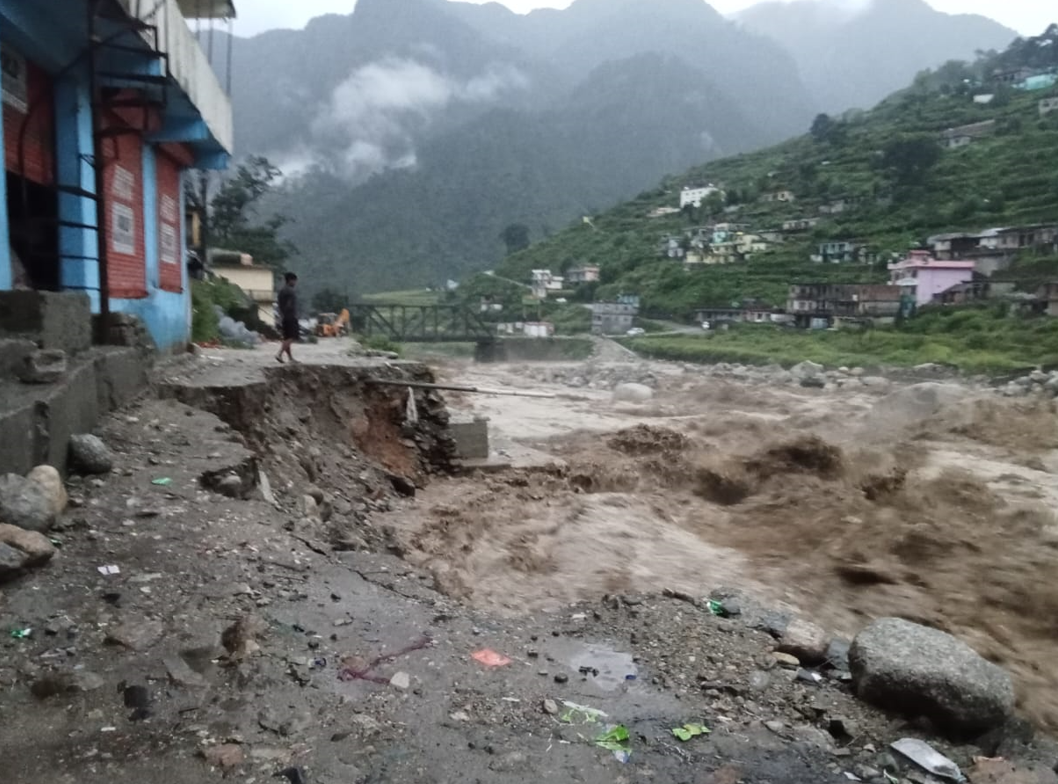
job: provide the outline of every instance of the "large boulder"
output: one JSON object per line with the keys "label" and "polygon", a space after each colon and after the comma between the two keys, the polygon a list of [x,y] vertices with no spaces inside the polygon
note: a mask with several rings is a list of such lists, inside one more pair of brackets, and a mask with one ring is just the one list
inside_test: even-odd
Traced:
{"label": "large boulder", "polygon": [[31,531],[46,532],[54,524],[56,517],[53,504],[46,489],[36,482],[15,474],[0,475],[0,521]]}
{"label": "large boulder", "polygon": [[1013,714],[1015,695],[1012,681],[1008,673],[980,656],[967,645],[949,634],[898,618],[884,618],[874,622],[857,636],[850,649],[849,660],[855,691],[859,697],[880,707],[914,716],[927,716],[941,730],[953,735],[968,735],[982,732],[1004,723]]}
{"label": "large boulder", "polygon": [[780,639],[778,651],[797,657],[802,664],[814,665],[823,662],[825,658],[830,639],[825,630],[813,623],[800,619],[794,619],[787,625]]}
{"label": "large boulder", "polygon": [[654,394],[652,389],[646,385],[635,383],[627,383],[618,385],[614,390],[612,399],[616,402],[645,403],[649,401],[653,398]]}
{"label": "large boulder", "polygon": [[54,556],[56,550],[51,541],[41,533],[26,530],[12,525],[0,524],[0,543],[20,551],[23,555],[23,567],[39,566],[47,562]]}
{"label": "large boulder", "polygon": [[69,442],[69,456],[73,467],[82,474],[103,474],[108,473],[112,470],[114,463],[113,454],[103,441],[96,436],[89,434],[72,435]]}
{"label": "large boulder", "polygon": [[54,556],[55,549],[51,542],[42,534],[22,529],[12,525],[0,524],[0,582],[13,578],[26,569],[44,564]]}
{"label": "large boulder", "polygon": [[60,474],[55,468],[49,465],[40,465],[31,470],[26,478],[42,487],[47,495],[51,509],[56,516],[61,515],[66,509],[68,502],[68,495]]}

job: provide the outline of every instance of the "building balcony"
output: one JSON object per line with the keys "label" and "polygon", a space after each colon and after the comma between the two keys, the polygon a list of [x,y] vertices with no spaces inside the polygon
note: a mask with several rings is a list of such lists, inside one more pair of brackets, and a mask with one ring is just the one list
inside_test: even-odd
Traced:
{"label": "building balcony", "polygon": [[172,80],[178,85],[192,113],[202,120],[210,139],[220,151],[230,154],[233,149],[233,113],[230,99],[221,85],[206,56],[189,27],[184,13],[203,18],[230,18],[234,16],[234,8],[229,0],[115,0],[129,16],[158,27],[158,51],[168,56],[169,69]]}

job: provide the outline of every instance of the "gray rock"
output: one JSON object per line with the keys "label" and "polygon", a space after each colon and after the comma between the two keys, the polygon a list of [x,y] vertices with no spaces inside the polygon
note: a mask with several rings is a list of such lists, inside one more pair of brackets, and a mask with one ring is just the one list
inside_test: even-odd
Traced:
{"label": "gray rock", "polygon": [[618,402],[642,403],[650,401],[654,395],[653,390],[649,387],[641,384],[630,383],[618,385],[614,390],[613,395],[613,401]]}
{"label": "gray rock", "polygon": [[393,687],[402,691],[410,688],[411,683],[409,674],[405,672],[399,672],[391,677],[390,683]]}
{"label": "gray rock", "polygon": [[833,669],[844,671],[848,671],[849,667],[849,657],[850,643],[839,638],[835,638],[830,641],[827,648],[825,656],[825,661],[827,666]]}
{"label": "gray rock", "polygon": [[795,656],[803,664],[814,665],[824,661],[829,642],[829,638],[825,630],[813,623],[800,619],[793,619],[781,635],[778,651]]}
{"label": "gray rock", "polygon": [[0,524],[0,543],[21,552],[23,560],[23,568],[38,566],[48,562],[54,555],[56,551],[54,546],[48,538],[39,532],[31,531],[7,524]]}
{"label": "gray rock", "polygon": [[815,377],[823,373],[825,369],[823,365],[809,361],[804,361],[794,366],[790,371],[795,377],[802,379]]}
{"label": "gray rock", "polygon": [[56,382],[66,373],[67,363],[65,351],[61,350],[42,350],[30,353],[24,359],[19,375],[21,382],[29,384],[50,384]]}
{"label": "gray rock", "polygon": [[25,554],[18,550],[6,544],[0,543],[0,581],[11,579],[21,572],[25,566]]}
{"label": "gray rock", "polygon": [[890,381],[884,377],[876,376],[865,376],[860,379],[861,384],[866,387],[876,389],[887,389],[890,385]]}
{"label": "gray rock", "polygon": [[766,690],[769,686],[771,682],[771,676],[766,672],[759,670],[751,671],[748,681],[748,685],[751,690],[758,692]]}
{"label": "gray rock", "polygon": [[204,677],[193,669],[189,665],[181,656],[175,655],[163,658],[163,662],[165,666],[170,680],[176,685],[188,688],[204,688],[209,685]]}
{"label": "gray rock", "polygon": [[36,482],[14,474],[0,475],[0,521],[31,531],[44,532],[50,529],[55,521],[54,505],[45,488]]}
{"label": "gray rock", "polygon": [[896,618],[885,618],[874,622],[857,636],[850,649],[850,664],[855,691],[859,697],[880,707],[916,716],[926,716],[937,724],[938,729],[955,734],[982,732],[1005,722],[1013,713],[1015,696],[1012,682],[1008,672],[982,658],[966,644],[946,633]]}
{"label": "gray rock", "polygon": [[114,458],[112,452],[102,440],[96,436],[89,434],[72,435],[69,444],[69,456],[73,467],[82,474],[102,474],[109,473],[114,467]]}
{"label": "gray rock", "polygon": [[240,499],[245,495],[243,480],[235,473],[228,473],[218,479],[214,485],[214,489],[220,494],[231,498]]}

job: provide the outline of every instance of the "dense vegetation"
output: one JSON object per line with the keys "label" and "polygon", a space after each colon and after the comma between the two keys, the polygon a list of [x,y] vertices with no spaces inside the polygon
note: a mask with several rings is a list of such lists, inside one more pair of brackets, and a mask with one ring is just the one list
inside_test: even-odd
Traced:
{"label": "dense vegetation", "polygon": [[[646,313],[687,319],[697,307],[723,305],[752,296],[778,306],[784,305],[789,284],[799,282],[884,282],[887,261],[933,234],[1055,220],[1058,197],[1058,113],[1040,117],[1037,103],[1057,91],[1020,92],[997,86],[992,104],[975,103],[972,96],[992,88],[973,85],[1001,65],[1017,62],[1011,51],[1047,52],[1058,58],[1058,27],[1028,44],[1019,41],[1007,52],[970,65],[954,63],[920,75],[912,86],[867,112],[855,112],[839,118],[818,117],[811,133],[767,150],[717,161],[663,181],[660,186],[588,222],[578,221],[551,238],[509,257],[496,272],[514,280],[527,280],[530,269],[549,268],[557,272],[586,263],[601,266],[603,284],[594,295],[605,298],[621,292],[641,294]],[[704,208],[656,219],[647,216],[655,208],[677,206],[681,187],[712,181],[725,187],[729,212],[722,219],[747,223],[756,231],[780,228],[784,220],[819,217],[819,225],[741,263],[684,270],[681,263],[661,257],[660,241],[718,217]],[[866,244],[874,255],[871,264],[820,264],[809,261],[820,242],[843,240]],[[942,150],[938,135],[946,129],[994,119],[996,132],[962,149]],[[1057,269],[1053,259],[1019,258],[1020,269],[1035,269],[1037,279]],[[796,194],[796,203],[764,202],[761,195],[785,189]],[[851,200],[847,211],[834,215],[821,215],[821,207],[840,199]]]}
{"label": "dense vegetation", "polygon": [[1058,318],[1010,315],[1003,307],[989,306],[935,310],[921,315],[898,329],[810,332],[770,326],[743,326],[729,331],[687,336],[645,337],[629,341],[630,347],[644,355],[662,359],[695,362],[735,362],[749,364],[767,364],[776,362],[789,366],[804,360],[811,360],[830,367],[914,366],[924,363],[944,364],[972,373],[993,373],[1018,370],[1037,365],[1053,366],[1058,364]]}

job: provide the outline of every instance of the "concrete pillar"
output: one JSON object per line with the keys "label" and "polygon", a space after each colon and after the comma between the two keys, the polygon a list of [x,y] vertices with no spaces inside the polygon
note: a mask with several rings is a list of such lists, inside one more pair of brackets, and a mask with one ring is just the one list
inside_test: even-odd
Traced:
{"label": "concrete pillar", "polygon": [[[89,193],[95,193],[95,173],[91,163],[93,152],[92,106],[83,68],[76,68],[55,82],[54,88],[56,107],[56,177],[59,185],[75,187]],[[83,291],[89,295],[93,312],[99,313],[99,271],[97,231],[93,227],[97,225],[97,204],[93,199],[59,191],[59,219],[79,226],[59,226],[59,244],[61,259],[60,281],[63,289]]]}
{"label": "concrete pillar", "polygon": [[[7,201],[6,176],[2,176],[0,180],[0,290],[10,290],[13,285],[13,271],[11,265]],[[0,153],[4,148],[4,142],[3,123],[0,123]],[[2,32],[2,22],[0,22],[0,32]]]}

